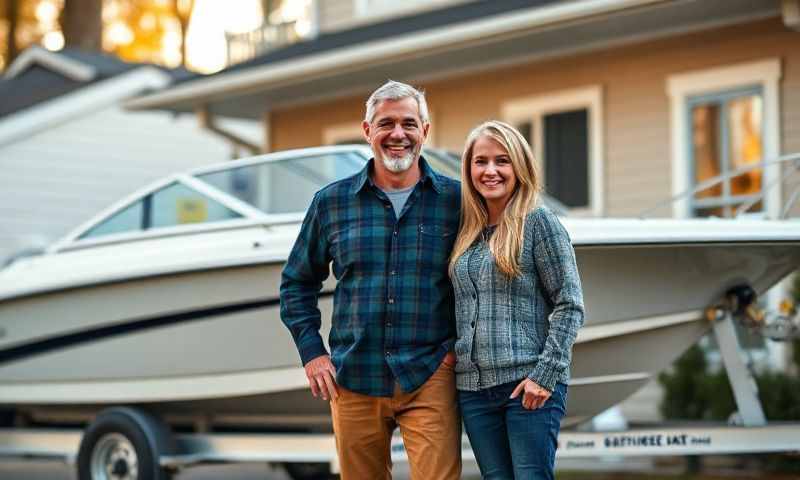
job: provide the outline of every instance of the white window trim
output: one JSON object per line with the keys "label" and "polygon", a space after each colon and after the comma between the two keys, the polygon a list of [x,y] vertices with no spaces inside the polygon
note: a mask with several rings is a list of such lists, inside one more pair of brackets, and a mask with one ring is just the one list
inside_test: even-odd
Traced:
{"label": "white window trim", "polygon": [[511,123],[532,122],[534,153],[537,159],[543,159],[543,117],[549,114],[583,108],[588,110],[589,179],[589,208],[570,209],[570,215],[581,216],[604,216],[604,136],[602,88],[599,84],[585,87],[514,99],[504,103],[501,108],[501,115],[504,121]]}
{"label": "white window trim", "polygon": [[[689,141],[689,126],[687,122],[686,107],[689,97],[701,94],[713,93],[750,86],[760,86],[762,90],[764,110],[764,136],[763,141],[764,161],[778,158],[780,151],[780,132],[781,128],[779,112],[780,100],[779,83],[781,76],[781,63],[779,58],[770,58],[759,61],[692,71],[668,76],[666,81],[670,104],[672,187],[672,196],[677,196],[690,188]],[[780,165],[769,165],[764,170],[763,188],[769,188],[764,198],[764,210],[769,218],[777,218],[780,214],[781,204]],[[690,198],[681,198],[673,203],[673,216],[677,218],[686,218],[690,216]]]}

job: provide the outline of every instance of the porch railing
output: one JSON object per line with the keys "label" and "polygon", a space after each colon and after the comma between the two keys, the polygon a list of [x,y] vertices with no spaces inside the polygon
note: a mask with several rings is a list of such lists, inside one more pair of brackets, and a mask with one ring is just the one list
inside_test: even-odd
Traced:
{"label": "porch railing", "polygon": [[276,24],[264,24],[252,31],[237,33],[226,32],[227,56],[227,66],[249,60],[272,50],[297,42],[300,38],[295,28],[295,21]]}

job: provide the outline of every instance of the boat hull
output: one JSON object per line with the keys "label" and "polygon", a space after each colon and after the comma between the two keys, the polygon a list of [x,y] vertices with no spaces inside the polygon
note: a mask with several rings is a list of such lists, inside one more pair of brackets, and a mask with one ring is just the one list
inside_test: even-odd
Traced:
{"label": "boat hull", "polygon": [[[28,296],[0,303],[0,326],[6,333],[0,342],[0,404],[46,417],[83,418],[108,405],[142,404],[174,419],[201,417],[216,425],[266,425],[321,429],[329,428],[329,406],[310,395],[293,341],[280,320],[278,295],[281,265],[277,262],[159,276]],[[746,282],[762,293],[800,264],[800,249],[794,243],[663,245],[575,245],[584,289],[587,318],[575,345],[566,425],[584,420],[627,398],[661,371],[710,329],[702,310],[718,301],[729,287]],[[326,283],[320,303],[323,318],[330,318],[333,282]],[[322,337],[326,338],[328,321],[324,321]]]}

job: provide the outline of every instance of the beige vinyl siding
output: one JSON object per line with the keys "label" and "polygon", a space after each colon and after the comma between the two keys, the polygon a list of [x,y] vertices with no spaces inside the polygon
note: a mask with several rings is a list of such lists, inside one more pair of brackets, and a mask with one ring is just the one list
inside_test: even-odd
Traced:
{"label": "beige vinyl siding", "polygon": [[320,33],[326,33],[332,31],[338,30],[347,26],[353,22],[355,18],[355,0],[318,0],[319,26]]}
{"label": "beige vinyl siding", "polygon": [[[783,63],[783,73],[781,95],[782,109],[781,107],[782,138],[781,153],[785,155],[792,154],[800,154],[800,53],[795,53],[790,59],[786,59]],[[793,165],[788,164],[784,166],[784,176],[787,180],[783,186],[784,203],[788,202],[794,190],[800,188],[800,171]],[[791,208],[789,216],[800,217],[800,198]],[[795,33],[794,44],[798,47],[794,50],[800,50],[800,33]]]}
{"label": "beige vinyl siding", "polygon": [[[466,134],[473,126],[487,119],[499,117],[502,103],[516,99],[599,84],[603,90],[605,176],[603,180],[605,216],[630,216],[671,197],[671,162],[669,100],[666,89],[666,78],[671,74],[777,57],[782,60],[783,72],[781,83],[782,147],[784,152],[800,152],[800,47],[800,33],[790,31],[777,18],[568,57],[526,64],[422,84],[426,91],[431,109],[437,113],[432,132],[435,145],[461,152]],[[320,144],[323,125],[341,123],[362,118],[364,98],[370,93],[365,91],[362,96],[273,113],[273,148],[280,149]],[[671,208],[656,211],[656,216],[671,216]]]}
{"label": "beige vinyl siding", "polygon": [[466,3],[473,0],[405,0],[400,2],[393,0],[318,0],[320,32],[325,33],[390,20],[394,18],[413,15],[419,13],[447,7],[462,3]]}
{"label": "beige vinyl siding", "polygon": [[39,241],[48,243],[60,237],[123,197],[152,181],[172,173],[203,165],[225,161],[230,158],[231,148],[225,141],[201,129],[192,116],[173,117],[169,114],[158,112],[130,113],[115,106],[89,113],[57,126],[51,126],[29,137],[0,146],[0,259],[18,249]]}

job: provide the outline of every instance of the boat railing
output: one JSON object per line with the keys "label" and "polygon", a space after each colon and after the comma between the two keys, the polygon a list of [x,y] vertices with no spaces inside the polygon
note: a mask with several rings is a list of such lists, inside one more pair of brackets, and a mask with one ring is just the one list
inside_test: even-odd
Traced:
{"label": "boat railing", "polygon": [[[662,208],[672,205],[677,202],[692,197],[697,193],[722,183],[727,180],[755,170],[774,165],[788,164],[794,167],[788,174],[780,174],[779,178],[764,186],[759,194],[754,197],[743,202],[736,210],[733,215],[734,219],[743,214],[763,199],[770,190],[778,185],[783,185],[790,179],[795,177],[800,170],[800,153],[781,155],[776,158],[748,165],[729,172],[718,175],[699,183],[693,187],[675,195],[668,199],[644,210],[637,216],[642,219],[647,218]],[[782,206],[778,219],[785,219],[789,212],[800,196],[800,181]]]}

